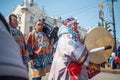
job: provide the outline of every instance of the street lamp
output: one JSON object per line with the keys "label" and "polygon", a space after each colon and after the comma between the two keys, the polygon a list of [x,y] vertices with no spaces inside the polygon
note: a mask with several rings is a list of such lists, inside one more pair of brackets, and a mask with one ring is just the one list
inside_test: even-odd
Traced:
{"label": "street lamp", "polygon": [[[117,51],[116,48],[117,50],[116,45],[116,31],[115,22],[114,9],[114,1],[118,1],[116,0],[109,0],[107,1],[111,1],[112,14],[112,21],[113,29],[114,41],[115,42],[114,46],[114,50],[113,50],[117,55]],[[103,5],[101,1],[99,4],[100,9],[99,13],[99,17],[102,21],[102,26],[104,26],[103,22],[104,20],[104,12],[102,11],[103,7]]]}
{"label": "street lamp", "polygon": [[114,51],[117,55],[116,46],[116,31],[115,22],[114,9],[114,0],[111,0],[112,6],[112,20],[113,24],[112,22],[113,26],[113,31],[115,44],[114,47]]}

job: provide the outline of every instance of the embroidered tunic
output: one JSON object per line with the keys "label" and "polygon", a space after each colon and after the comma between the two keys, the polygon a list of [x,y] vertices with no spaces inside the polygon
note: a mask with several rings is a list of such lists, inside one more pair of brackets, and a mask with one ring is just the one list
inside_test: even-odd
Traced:
{"label": "embroidered tunic", "polygon": [[[26,39],[27,49],[29,52],[29,53],[31,60],[34,60],[34,63],[30,65],[32,65],[32,68],[33,72],[32,70],[33,74],[32,73],[33,77],[38,77],[44,75],[45,75],[46,72],[49,72],[50,67],[52,60],[52,56],[50,54],[50,45],[49,40],[45,33],[41,32],[38,32],[34,31],[30,33],[29,33]],[[38,69],[39,69],[39,74],[36,74]]]}
{"label": "embroidered tunic", "polygon": [[[58,34],[59,38],[57,48],[54,56],[53,61],[50,72],[48,80],[70,80],[70,75],[67,70],[67,66],[71,63],[70,62],[74,61],[79,62],[81,58],[84,54],[86,48],[84,47],[86,46],[80,43],[78,38],[74,31],[73,32],[70,28],[63,26],[59,28]],[[76,80],[86,80],[88,79],[87,72],[83,64],[82,69],[81,73],[78,75],[78,79]],[[88,63],[88,61],[84,61],[87,63]]]}
{"label": "embroidered tunic", "polygon": [[25,40],[23,35],[22,32],[17,29],[10,27],[10,31],[14,38],[18,47],[19,47],[21,55],[23,59],[23,61],[26,65],[28,61],[28,57],[26,53],[25,46]]}

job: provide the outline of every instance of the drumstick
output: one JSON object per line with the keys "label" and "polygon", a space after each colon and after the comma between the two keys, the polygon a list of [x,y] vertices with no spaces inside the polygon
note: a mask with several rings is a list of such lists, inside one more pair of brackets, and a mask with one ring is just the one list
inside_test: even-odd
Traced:
{"label": "drumstick", "polygon": [[105,50],[111,49],[113,47],[111,45],[107,45],[107,46],[95,48],[90,50],[89,52],[92,53],[100,51]]}

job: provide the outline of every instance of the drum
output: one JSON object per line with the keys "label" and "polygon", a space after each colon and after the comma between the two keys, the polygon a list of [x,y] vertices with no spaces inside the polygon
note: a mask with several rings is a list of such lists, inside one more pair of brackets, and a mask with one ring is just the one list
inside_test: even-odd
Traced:
{"label": "drum", "polygon": [[113,51],[114,45],[114,40],[111,35],[110,32],[103,27],[99,26],[101,27],[95,27],[90,29],[87,33],[85,40],[85,44],[88,50],[90,50],[96,48],[105,46],[110,45],[112,46],[112,48],[107,50],[104,50],[90,54],[90,62],[97,64],[100,64],[106,61],[110,56]]}

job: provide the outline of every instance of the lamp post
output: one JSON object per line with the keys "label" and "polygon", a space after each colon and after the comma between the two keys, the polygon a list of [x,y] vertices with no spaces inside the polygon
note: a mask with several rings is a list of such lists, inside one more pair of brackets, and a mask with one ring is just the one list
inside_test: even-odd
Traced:
{"label": "lamp post", "polygon": [[115,44],[114,45],[114,51],[117,55],[116,46],[116,31],[115,22],[114,9],[114,0],[111,0],[112,6],[112,20],[113,24],[112,22],[113,26],[113,32]]}

